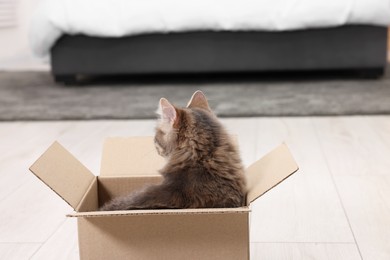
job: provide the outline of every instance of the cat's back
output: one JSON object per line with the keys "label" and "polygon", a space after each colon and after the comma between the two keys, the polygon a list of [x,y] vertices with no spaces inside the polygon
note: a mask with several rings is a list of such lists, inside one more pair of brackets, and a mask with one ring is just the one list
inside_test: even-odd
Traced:
{"label": "cat's back", "polygon": [[235,207],[243,205],[246,191],[246,183],[244,173],[244,169],[236,146],[232,139],[218,119],[212,114],[200,109],[193,109],[188,122],[188,149],[191,155],[190,159],[191,163],[187,165],[186,174],[186,183],[189,183],[192,188],[191,193],[195,193],[203,194],[197,199],[202,199],[205,206],[216,207]]}

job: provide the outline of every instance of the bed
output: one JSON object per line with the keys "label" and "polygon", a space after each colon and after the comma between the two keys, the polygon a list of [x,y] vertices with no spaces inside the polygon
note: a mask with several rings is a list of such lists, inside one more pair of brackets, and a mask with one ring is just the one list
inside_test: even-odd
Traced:
{"label": "bed", "polygon": [[39,56],[50,60],[53,74],[57,82],[74,83],[80,75],[140,75],[183,73],[223,73],[276,71],[355,70],[362,71],[371,76],[381,76],[386,65],[387,47],[387,27],[390,22],[390,0],[341,0],[319,1],[305,0],[291,1],[285,0],[263,1],[245,0],[205,1],[188,2],[177,0],[151,0],[147,1],[131,0],[104,1],[94,2],[90,0],[50,0],[43,2],[34,19],[31,34],[31,41],[34,52]]}

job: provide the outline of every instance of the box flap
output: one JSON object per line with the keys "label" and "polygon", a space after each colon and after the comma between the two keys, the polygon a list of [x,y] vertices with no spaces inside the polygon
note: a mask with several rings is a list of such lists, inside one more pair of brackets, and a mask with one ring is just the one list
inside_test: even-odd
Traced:
{"label": "box flap", "polygon": [[153,137],[112,137],[106,139],[104,144],[101,165],[101,176],[118,176],[141,175],[159,175],[158,170],[164,166],[165,160],[160,156],[158,154],[154,145]]}
{"label": "box flap", "polygon": [[273,188],[299,169],[288,148],[284,143],[251,165],[247,170],[248,193],[247,194],[247,204],[250,204],[269,190]]}
{"label": "box flap", "polygon": [[30,168],[30,171],[54,191],[70,205],[73,209],[77,210],[78,205],[95,177],[92,173],[61,145],[57,142],[54,142]]}

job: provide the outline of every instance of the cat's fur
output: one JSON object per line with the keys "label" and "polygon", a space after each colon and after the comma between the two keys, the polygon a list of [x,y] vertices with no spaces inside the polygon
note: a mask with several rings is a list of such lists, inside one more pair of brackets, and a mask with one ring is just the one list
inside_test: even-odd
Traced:
{"label": "cat's fur", "polygon": [[237,150],[226,131],[212,112],[205,97],[201,91],[195,92],[186,108],[177,108],[170,104],[167,100],[162,98],[159,105],[160,120],[156,128],[155,145],[159,154],[167,159],[166,165],[160,170],[163,180],[161,184],[151,186],[123,197],[116,198],[102,206],[101,210],[155,209],[204,208],[240,207],[245,204],[246,185],[243,167]]}

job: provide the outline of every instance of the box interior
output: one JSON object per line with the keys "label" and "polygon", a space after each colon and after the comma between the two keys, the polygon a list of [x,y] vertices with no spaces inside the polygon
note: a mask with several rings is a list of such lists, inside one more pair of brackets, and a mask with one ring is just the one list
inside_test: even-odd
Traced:
{"label": "box interior", "polygon": [[134,216],[139,215],[177,215],[200,214],[220,214],[243,213],[248,214],[250,211],[247,206],[235,208],[205,208],[183,209],[135,210],[109,211],[98,211],[99,207],[103,205],[106,202],[116,197],[126,195],[147,185],[159,184],[162,180],[162,176],[135,176],[107,177],[97,176],[87,190],[76,212],[66,215],[69,217],[93,217],[130,215]]}
{"label": "box interior", "polygon": [[[30,168],[34,174],[73,207],[76,213],[67,216],[86,216],[82,213],[91,212],[97,211],[99,207],[114,197],[125,195],[146,185],[160,183],[162,179],[161,175],[156,175],[163,166],[165,161],[157,153],[154,147],[152,137],[133,137],[129,138],[107,138],[104,145],[101,167],[101,175],[97,177],[90,172],[82,163],[57,142],[53,143],[47,150]],[[282,144],[252,164],[246,171],[248,190],[246,201],[247,206],[299,169],[286,145]],[[249,211],[244,207],[237,209],[226,209],[225,212],[240,211]],[[95,212],[95,215],[89,213],[89,216],[104,215],[103,212]],[[220,211],[220,209],[208,209],[208,212]],[[128,214],[137,214],[132,211],[122,211]],[[191,210],[184,210],[178,212],[191,212]]]}
{"label": "box interior", "polygon": [[97,191],[98,197],[99,207],[105,203],[116,197],[123,196],[128,194],[134,191],[141,189],[146,186],[161,183],[163,177],[159,176],[132,176],[124,177],[126,176],[114,177],[109,177],[101,176],[97,177],[98,187],[98,193]]}
{"label": "box interior", "polygon": [[78,212],[83,212],[96,211],[105,203],[116,197],[123,196],[140,189],[148,185],[161,183],[159,182],[163,181],[161,176],[127,176],[113,177],[97,176],[93,181],[90,186],[87,190],[84,196],[79,205]]}

